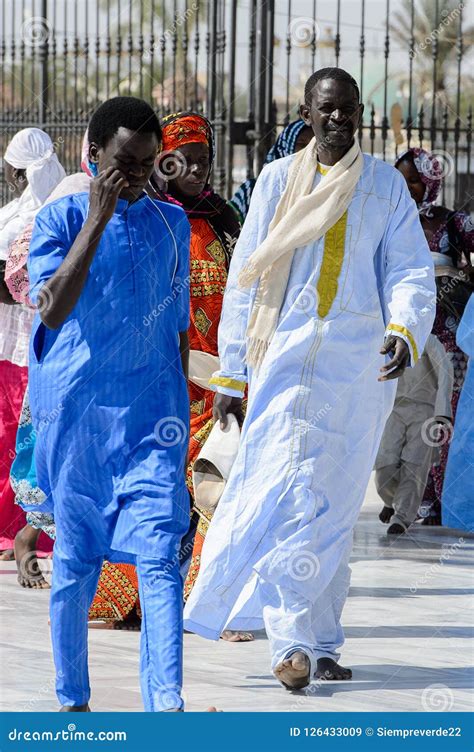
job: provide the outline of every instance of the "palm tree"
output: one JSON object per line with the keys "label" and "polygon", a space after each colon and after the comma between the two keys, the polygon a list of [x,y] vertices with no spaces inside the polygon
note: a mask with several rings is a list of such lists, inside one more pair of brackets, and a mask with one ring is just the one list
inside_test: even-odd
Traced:
{"label": "palm tree", "polygon": [[[406,49],[410,49],[410,42],[412,35],[411,25],[412,5],[414,1],[413,47],[414,59],[413,73],[416,88],[421,95],[436,94],[443,104],[454,104],[457,90],[456,81],[457,40],[459,27],[460,7],[458,0],[424,0],[401,0],[401,8],[393,13],[393,20],[390,26],[394,38]],[[463,11],[463,26],[462,30],[463,60],[474,47],[474,26],[465,27],[467,0],[465,0]],[[463,90],[472,85],[472,78],[463,72]],[[433,72],[435,66],[437,92],[432,92]]]}
{"label": "palm tree", "polygon": [[[122,14],[109,32],[113,38],[121,40],[121,59],[122,79],[115,92],[146,96],[165,108],[168,101],[172,96],[174,108],[184,107],[184,89],[188,101],[200,92],[200,83],[195,75],[195,36],[198,23],[199,49],[203,51],[205,43],[205,31],[201,26],[207,15],[207,0],[179,0],[176,4],[167,0],[129,0],[121,5]],[[116,4],[110,0],[99,0],[104,11]],[[150,34],[152,27],[154,32],[153,48],[149,48]],[[139,54],[137,47],[141,36],[143,55]]]}

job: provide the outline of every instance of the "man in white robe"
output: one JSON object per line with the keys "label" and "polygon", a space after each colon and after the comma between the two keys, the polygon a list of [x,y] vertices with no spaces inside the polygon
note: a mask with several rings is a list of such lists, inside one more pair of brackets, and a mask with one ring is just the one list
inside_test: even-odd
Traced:
{"label": "man in white robe", "polygon": [[[239,415],[244,388],[249,385],[248,409],[242,430],[240,449],[204,544],[200,574],[185,608],[185,628],[210,639],[218,639],[224,627],[255,628],[255,621],[246,621],[244,609],[228,622],[244,586],[256,572],[256,592],[270,644],[273,673],[286,688],[299,689],[310,683],[312,675],[347,680],[352,674],[337,663],[344,638],[340,618],[349,587],[352,536],[387,417],[393,407],[397,378],[422,352],[434,318],[435,286],[431,258],[414,203],[401,176],[391,166],[366,154],[359,158],[364,160],[348,208],[321,238],[296,247],[274,333],[258,369],[249,367],[248,327],[258,286],[242,287],[242,269],[249,269],[249,258],[271,232],[270,225],[285,189],[295,155],[267,165],[257,180],[248,215],[233,256],[219,331],[220,369],[210,381],[217,392],[214,413],[224,426],[229,411]],[[363,111],[356,82],[342,69],[323,69],[308,79],[301,115],[315,133],[316,149],[311,141],[313,193],[331,177],[330,168],[358,146],[353,140]]]}

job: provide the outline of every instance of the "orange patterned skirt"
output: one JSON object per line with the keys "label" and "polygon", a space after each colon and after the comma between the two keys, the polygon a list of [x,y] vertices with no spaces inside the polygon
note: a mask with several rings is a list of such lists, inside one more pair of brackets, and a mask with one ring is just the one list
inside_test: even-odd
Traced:
{"label": "orange patterned skirt", "polygon": [[89,621],[97,621],[114,622],[125,620],[135,608],[137,615],[141,615],[140,609],[138,587],[138,579],[135,565],[129,564],[116,564],[109,562],[104,562],[101,573],[96,594],[93,602],[89,611]]}

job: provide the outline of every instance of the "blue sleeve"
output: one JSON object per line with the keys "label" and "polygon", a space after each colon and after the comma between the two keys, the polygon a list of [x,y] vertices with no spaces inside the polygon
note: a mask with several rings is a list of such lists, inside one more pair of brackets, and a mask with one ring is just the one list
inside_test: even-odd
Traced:
{"label": "blue sleeve", "polygon": [[78,206],[74,205],[69,196],[45,207],[37,214],[34,225],[30,244],[27,264],[30,288],[30,299],[36,305],[38,301],[38,295],[44,283],[52,277],[61,265],[84,223],[84,217]]}
{"label": "blue sleeve", "polygon": [[190,325],[190,226],[186,216],[181,216],[175,226],[175,236],[177,248],[177,263],[172,285],[172,293],[175,301],[177,325],[179,332],[187,331]]}

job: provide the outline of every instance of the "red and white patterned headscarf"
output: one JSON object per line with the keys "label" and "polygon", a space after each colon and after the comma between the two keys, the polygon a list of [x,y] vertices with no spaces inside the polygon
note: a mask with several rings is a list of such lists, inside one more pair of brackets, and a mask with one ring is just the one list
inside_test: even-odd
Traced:
{"label": "red and white patterned headscarf", "polygon": [[411,157],[416,168],[425,187],[425,193],[422,202],[418,206],[420,213],[426,213],[438,197],[442,184],[443,170],[440,162],[436,155],[429,152],[422,148],[412,147],[401,154],[397,159],[395,163],[395,168],[407,156]]}

